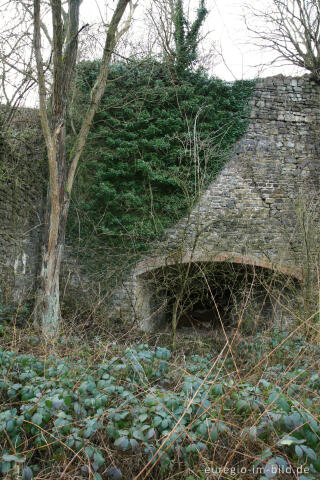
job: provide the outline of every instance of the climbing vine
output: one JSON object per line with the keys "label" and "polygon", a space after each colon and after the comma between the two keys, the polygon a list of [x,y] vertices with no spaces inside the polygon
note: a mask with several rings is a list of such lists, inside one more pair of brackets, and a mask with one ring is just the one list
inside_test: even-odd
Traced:
{"label": "climbing vine", "polygon": [[174,4],[174,14],[173,18],[174,28],[175,54],[175,71],[179,79],[180,77],[192,67],[197,58],[197,50],[199,42],[199,36],[200,30],[206,18],[208,11],[205,6],[205,0],[200,0],[200,2],[196,18],[193,23],[188,20],[184,12],[182,0],[176,0]]}
{"label": "climbing vine", "polygon": [[[147,59],[142,61],[120,62],[114,64],[111,70],[108,84],[91,132],[79,172],[73,196],[73,205],[69,233],[69,241],[91,247],[85,251],[92,256],[93,246],[108,252],[108,262],[112,259],[112,252],[116,252],[116,260],[118,264],[121,253],[141,252],[168,227],[178,220],[192,205],[198,191],[211,181],[221,169],[231,146],[244,133],[248,120],[247,103],[253,88],[253,82],[246,81],[227,83],[215,78],[211,78],[202,71],[186,71],[182,80],[176,83],[166,65],[153,59]],[[86,62],[79,65],[77,85],[70,132],[77,127],[77,119],[90,100],[88,94],[98,72],[99,62]],[[197,175],[195,175],[195,162],[197,166]]]}

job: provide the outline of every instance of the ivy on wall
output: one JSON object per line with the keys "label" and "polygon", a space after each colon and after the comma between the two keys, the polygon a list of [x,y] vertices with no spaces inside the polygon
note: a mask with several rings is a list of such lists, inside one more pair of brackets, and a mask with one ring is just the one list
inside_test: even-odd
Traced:
{"label": "ivy on wall", "polygon": [[[244,134],[248,120],[247,104],[255,83],[248,81],[227,83],[215,78],[211,78],[202,71],[185,71],[179,81],[173,79],[166,65],[153,59],[147,59],[142,61],[118,62],[112,66],[107,87],[84,152],[73,195],[73,204],[69,228],[69,241],[80,246],[86,244],[88,253],[95,247],[117,253],[116,262],[121,253],[144,251],[150,243],[185,214],[197,198],[198,192],[210,182],[222,168],[230,148],[239,137]],[[99,62],[83,62],[79,67],[76,91],[72,114],[72,128],[77,129],[77,119],[90,100],[88,93],[98,73]]]}

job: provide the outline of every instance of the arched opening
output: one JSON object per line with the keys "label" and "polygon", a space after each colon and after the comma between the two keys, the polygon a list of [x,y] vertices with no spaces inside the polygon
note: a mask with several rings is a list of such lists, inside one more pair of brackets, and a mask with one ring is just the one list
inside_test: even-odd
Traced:
{"label": "arched opening", "polygon": [[177,264],[158,268],[148,272],[142,276],[144,284],[150,293],[148,299],[149,304],[150,320],[154,325],[169,326],[176,320],[177,329],[205,331],[222,328],[233,328],[240,325],[244,330],[252,331],[274,321],[284,324],[290,320],[290,309],[294,307],[299,281],[288,273],[280,273],[265,267],[224,261],[220,262],[194,262]]}

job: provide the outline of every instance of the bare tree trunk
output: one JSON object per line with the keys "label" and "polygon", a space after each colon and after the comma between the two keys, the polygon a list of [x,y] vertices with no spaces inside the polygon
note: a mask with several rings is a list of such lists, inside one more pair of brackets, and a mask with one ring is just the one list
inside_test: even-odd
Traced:
{"label": "bare tree trunk", "polygon": [[[64,249],[67,217],[70,203],[70,198],[75,174],[94,116],[98,108],[106,86],[110,63],[114,48],[122,34],[129,28],[135,6],[131,0],[118,0],[114,13],[107,29],[103,56],[98,77],[91,92],[91,101],[67,162],[66,147],[66,130],[67,108],[72,92],[71,84],[76,70],[76,63],[78,47],[79,25],[79,11],[81,0],[68,0],[68,15],[67,24],[63,23],[62,0],[51,0],[51,6],[53,33],[52,44],[53,72],[53,80],[51,102],[52,108],[51,121],[49,121],[47,109],[47,95],[44,68],[41,51],[41,27],[40,0],[34,0],[34,45],[37,68],[37,79],[39,87],[40,116],[42,129],[46,141],[49,169],[49,186],[40,278],[35,308],[35,320],[46,337],[55,337],[59,331],[60,317],[59,290],[59,280],[61,263]],[[121,31],[117,30],[127,5],[130,5],[130,13]]]}
{"label": "bare tree trunk", "polygon": [[65,188],[66,180],[66,162],[65,139],[65,128],[62,128],[58,137],[56,149],[57,179],[58,188],[48,192],[46,217],[42,257],[41,269],[39,277],[39,287],[37,295],[35,310],[35,320],[46,337],[52,337],[56,336],[59,330],[60,317],[59,284],[61,262],[63,257],[64,249],[67,217],[69,208],[70,201]]}
{"label": "bare tree trunk", "polygon": [[47,337],[54,337],[58,334],[60,319],[59,286],[60,265],[63,253],[63,245],[60,244],[56,246],[53,252],[50,252],[46,249],[43,253],[40,277],[40,287],[37,296],[37,300],[35,314],[35,320],[40,327],[43,334]]}

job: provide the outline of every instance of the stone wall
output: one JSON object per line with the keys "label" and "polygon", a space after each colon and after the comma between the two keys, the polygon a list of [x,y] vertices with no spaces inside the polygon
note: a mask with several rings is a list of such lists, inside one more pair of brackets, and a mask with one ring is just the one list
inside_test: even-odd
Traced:
{"label": "stone wall", "polygon": [[[318,243],[318,234],[319,152],[318,141],[319,137],[320,103],[319,87],[306,76],[295,78],[278,76],[259,80],[251,102],[251,118],[245,135],[234,147],[225,168],[203,194],[191,213],[167,232],[165,240],[153,246],[152,253],[138,264],[121,289],[115,292],[112,313],[138,322],[141,328],[148,329],[155,325],[156,311],[161,302],[154,302],[154,292],[145,277],[168,265],[186,265],[190,262],[228,262],[260,266],[302,279],[308,260],[305,238],[306,230],[313,243]],[[10,137],[2,140],[0,158],[0,305],[24,300],[32,296],[39,264],[45,171],[45,152],[36,111],[23,110],[13,126]],[[83,291],[90,287],[83,276],[75,281],[70,275],[69,262],[65,262],[64,274],[67,279],[65,290],[77,289],[80,284]]]}
{"label": "stone wall", "polygon": [[[45,202],[48,175],[45,144],[39,120],[38,111],[33,109],[20,109],[16,114],[10,128],[5,125],[0,134],[0,318],[2,306],[7,307],[20,305],[30,301],[32,306],[41,259],[41,244],[43,229]],[[85,272],[85,267],[78,260],[70,247],[65,248],[63,261],[61,267],[61,305],[63,310],[70,314],[72,309],[74,314],[77,308],[82,312],[94,308],[90,305],[98,302],[92,291],[95,286]]]}
{"label": "stone wall", "polygon": [[[147,272],[153,272],[168,265],[192,262],[232,262],[259,266],[278,271],[301,279],[305,271],[306,262],[310,262],[310,252],[306,251],[305,233],[308,228],[310,239],[317,244],[318,238],[318,202],[320,165],[319,150],[320,88],[307,76],[293,78],[278,76],[258,80],[251,103],[251,119],[245,135],[235,146],[224,169],[204,193],[190,214],[167,232],[166,240],[154,247],[152,255],[140,262],[121,290],[116,293],[116,308],[127,318],[138,321],[143,330],[152,328],[158,316],[151,305],[153,293],[145,280]],[[312,245],[308,239],[310,249]]]}
{"label": "stone wall", "polygon": [[43,200],[45,188],[46,164],[42,136],[36,111],[31,109],[21,109],[9,129],[3,129],[0,141],[0,278],[0,305],[17,304],[22,303],[32,298],[40,257],[40,245],[43,210]]}

